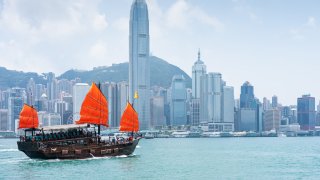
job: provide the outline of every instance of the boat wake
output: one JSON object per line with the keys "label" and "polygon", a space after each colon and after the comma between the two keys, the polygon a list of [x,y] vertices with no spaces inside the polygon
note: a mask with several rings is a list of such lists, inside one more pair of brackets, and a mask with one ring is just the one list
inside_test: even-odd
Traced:
{"label": "boat wake", "polygon": [[12,149],[14,148],[10,149],[0,149],[0,152],[15,152],[19,150],[17,149]]}
{"label": "boat wake", "polygon": [[137,149],[141,148],[141,146],[137,145],[136,147]]}

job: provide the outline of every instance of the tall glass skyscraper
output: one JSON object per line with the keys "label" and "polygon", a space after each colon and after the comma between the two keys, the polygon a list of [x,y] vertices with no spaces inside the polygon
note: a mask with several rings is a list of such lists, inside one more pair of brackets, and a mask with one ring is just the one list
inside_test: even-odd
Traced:
{"label": "tall glass skyscraper", "polygon": [[241,86],[240,103],[240,108],[256,108],[257,106],[257,104],[254,95],[254,89],[252,85],[247,81]]}
{"label": "tall glass skyscraper", "polygon": [[[150,74],[149,51],[149,30],[148,9],[145,0],[134,0],[134,1],[131,7],[130,20],[129,55],[129,101],[131,102],[138,113],[140,124],[140,129],[143,130],[148,129],[150,125]],[[138,92],[139,99],[134,99],[135,92]]]}
{"label": "tall glass skyscraper", "polygon": [[192,68],[192,97],[196,99],[200,99],[200,80],[201,76],[202,76],[206,74],[206,66],[202,60],[201,61],[200,54],[200,49],[198,53],[198,58],[197,60],[194,64]]}
{"label": "tall glass skyscraper", "polygon": [[199,125],[200,119],[200,99],[201,91],[201,77],[206,75],[206,66],[202,60],[201,61],[200,53],[200,49],[198,52],[198,58],[196,62],[194,64],[192,68],[192,92],[191,111],[191,124],[195,126]]}
{"label": "tall glass skyscraper", "polygon": [[311,95],[303,95],[302,97],[298,98],[297,102],[297,106],[298,122],[299,123],[302,130],[314,130],[315,126],[315,114],[316,116],[315,107],[315,98],[310,96]]}
{"label": "tall glass skyscraper", "polygon": [[186,110],[186,104],[187,94],[185,82],[183,75],[175,75],[172,80],[171,89],[172,92],[171,97],[171,125],[176,126],[182,125],[186,125],[187,121]]}

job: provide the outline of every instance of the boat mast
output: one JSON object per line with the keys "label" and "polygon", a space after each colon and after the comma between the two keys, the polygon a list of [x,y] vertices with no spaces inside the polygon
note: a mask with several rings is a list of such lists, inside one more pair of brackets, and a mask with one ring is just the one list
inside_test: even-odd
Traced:
{"label": "boat mast", "polygon": [[[99,103],[100,116],[99,121],[100,121],[98,125],[98,135],[100,135],[100,131],[101,117],[101,103]],[[98,86],[99,90],[101,91],[100,87],[101,85],[99,81]],[[99,99],[100,101],[98,102],[101,102],[101,94],[99,94]]]}

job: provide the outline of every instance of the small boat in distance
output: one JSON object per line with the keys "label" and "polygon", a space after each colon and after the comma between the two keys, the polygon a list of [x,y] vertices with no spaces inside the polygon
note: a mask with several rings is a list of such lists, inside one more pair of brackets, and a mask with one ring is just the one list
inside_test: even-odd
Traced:
{"label": "small boat in distance", "polygon": [[[133,153],[140,139],[135,133],[139,131],[139,126],[138,115],[131,104],[128,102],[125,110],[121,118],[120,127],[119,131],[131,133],[128,138],[114,138],[107,140],[101,139],[100,132],[100,125],[108,127],[108,105],[107,100],[95,83],[93,83],[82,104],[80,112],[80,119],[74,124],[39,128],[39,123],[36,109],[33,107],[25,104],[20,114],[19,129],[24,129],[25,133],[17,143],[18,145],[18,149],[31,158],[48,159],[77,159],[95,157],[129,155]],[[98,131],[95,130],[97,126]]]}
{"label": "small boat in distance", "polygon": [[154,139],[154,135],[152,133],[148,132],[147,132],[144,137],[146,139]]}

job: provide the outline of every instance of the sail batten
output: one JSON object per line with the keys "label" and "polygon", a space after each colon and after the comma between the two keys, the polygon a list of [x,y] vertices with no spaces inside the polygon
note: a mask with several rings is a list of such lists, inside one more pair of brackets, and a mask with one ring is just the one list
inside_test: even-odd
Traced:
{"label": "sail batten", "polygon": [[120,126],[119,130],[121,131],[128,132],[135,132],[139,131],[139,124],[138,115],[137,113],[129,102],[128,101],[126,108],[123,113],[122,118],[121,116]]}
{"label": "sail batten", "polygon": [[88,123],[91,124],[102,125],[108,127],[108,104],[107,100],[95,83],[93,83],[82,104],[80,112],[80,119],[75,123],[80,124]]}
{"label": "sail batten", "polygon": [[24,104],[24,105],[20,113],[19,124],[19,129],[24,128],[38,128],[39,124],[37,112],[34,108],[28,105]]}

